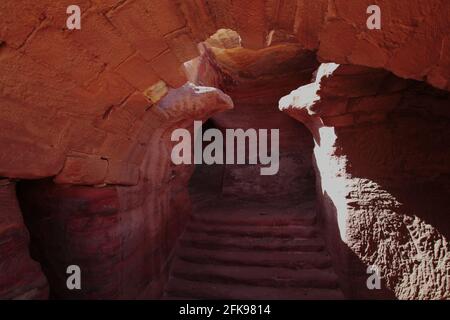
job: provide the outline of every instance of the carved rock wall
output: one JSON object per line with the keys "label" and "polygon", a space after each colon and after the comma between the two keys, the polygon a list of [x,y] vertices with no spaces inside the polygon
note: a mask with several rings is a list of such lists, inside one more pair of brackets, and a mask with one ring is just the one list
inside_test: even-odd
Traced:
{"label": "carved rock wall", "polygon": [[[175,88],[184,84],[187,80],[178,66],[198,56],[196,45],[221,28],[232,28],[241,35],[243,47],[255,49],[264,47],[270,31],[281,29],[296,35],[301,45],[308,49],[316,51],[322,60],[384,68],[402,77],[424,80],[439,88],[449,89],[448,79],[450,75],[448,35],[450,6],[446,0],[416,1],[405,0],[397,1],[384,0],[377,2],[382,10],[382,29],[373,31],[366,28],[368,0],[349,2],[345,0],[255,0],[240,2],[227,0],[175,2],[170,0],[148,1],[144,0],[126,1],[78,1],[82,14],[82,29],[78,31],[65,30],[67,6],[73,4],[68,0],[55,2],[48,0],[32,3],[22,0],[4,0],[0,6],[0,58],[1,126],[9,130],[1,130],[0,145],[2,150],[10,150],[0,156],[0,175],[15,178],[42,178],[61,174],[60,181],[82,184],[108,183],[112,181],[122,184],[135,184],[136,180],[133,176],[138,170],[143,149],[136,138],[144,131],[148,118],[145,111],[165,94],[169,87]],[[75,168],[80,172],[76,176],[68,177],[64,171]]]}
{"label": "carved rock wall", "polygon": [[[290,43],[276,44],[272,46],[257,50],[240,47],[239,35],[227,30],[221,30],[199,46],[203,54],[187,64],[188,78],[199,84],[213,85],[221,89],[231,97],[235,105],[235,109],[214,115],[211,119],[211,124],[225,133],[225,129],[241,129],[245,130],[279,129],[279,170],[274,176],[263,176],[260,171],[265,165],[258,165],[227,164],[218,179],[222,180],[222,195],[240,198],[255,199],[304,199],[313,196],[312,186],[313,182],[311,157],[312,151],[312,138],[307,129],[279,111],[277,105],[279,98],[293,89],[308,82],[318,64],[313,52],[301,49],[300,44]],[[248,163],[250,149],[247,142],[246,149],[239,152],[245,152]]]}
{"label": "carved rock wall", "polygon": [[[34,257],[41,263],[49,281],[52,297],[62,299],[146,299],[159,297],[166,280],[172,251],[191,212],[187,185],[193,169],[192,165],[174,166],[170,158],[172,148],[171,133],[176,128],[192,128],[194,120],[205,120],[215,113],[233,107],[230,98],[217,89],[193,86],[188,84],[179,89],[173,90],[152,109],[154,125],[146,135],[148,148],[139,172],[139,183],[134,186],[76,186],[65,184],[56,184],[49,179],[21,183],[18,193],[26,221],[32,237],[31,248]],[[66,268],[71,265],[78,265],[81,269],[82,290],[68,290],[66,284]]]}
{"label": "carved rock wall", "polygon": [[[387,69],[400,77],[426,81],[435,87],[448,90],[450,74],[449,31],[449,2],[445,0],[416,1],[406,0],[380,0],[376,3],[382,8],[382,30],[370,31],[365,27],[367,7],[371,1],[321,0],[254,0],[244,1],[216,0],[176,1],[168,0],[98,1],[77,1],[83,12],[81,31],[69,31],[65,29],[67,6],[73,4],[70,0],[50,1],[3,0],[0,4],[0,128],[0,177],[27,179],[53,178],[55,183],[86,186],[132,186],[129,190],[149,188],[155,200],[162,185],[172,176],[165,165],[161,169],[160,164],[166,161],[160,154],[163,149],[160,143],[165,131],[175,123],[157,105],[166,95],[185,84],[187,80],[179,66],[199,55],[196,45],[221,28],[232,28],[241,35],[243,47],[258,49],[282,39],[291,41],[289,34],[294,34],[303,48],[315,51],[320,60]],[[357,116],[335,114],[333,109],[325,127],[344,127],[348,124],[365,126],[372,121],[385,120],[383,112],[374,112],[370,111]],[[421,109],[437,114],[443,110],[434,103]],[[432,165],[432,175],[445,170]],[[315,140],[326,131],[314,132]],[[405,297],[421,295],[416,293],[400,294]],[[346,98],[350,87],[340,85],[338,90],[347,89]],[[166,191],[164,199],[176,193]],[[357,81],[357,90],[365,88]],[[423,142],[416,148],[423,148],[428,143]],[[378,100],[366,103],[377,106]],[[12,290],[9,286],[4,292]]]}

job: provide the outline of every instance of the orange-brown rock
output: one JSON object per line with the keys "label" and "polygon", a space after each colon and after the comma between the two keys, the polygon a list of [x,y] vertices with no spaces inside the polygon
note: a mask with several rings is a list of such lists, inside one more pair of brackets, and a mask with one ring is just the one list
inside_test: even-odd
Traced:
{"label": "orange-brown rock", "polygon": [[[19,179],[19,197],[31,202],[24,215],[29,219],[31,236],[40,239],[31,245],[41,251],[40,260],[55,297],[103,298],[156,297],[163,291],[169,254],[189,212],[187,186],[192,168],[170,164],[170,132],[177,127],[190,128],[193,120],[205,120],[232,107],[231,98],[215,88],[221,88],[236,101],[236,112],[213,118],[224,128],[239,125],[274,125],[279,122],[291,138],[287,145],[296,139],[295,123],[272,108],[276,100],[299,88],[280,103],[289,114],[309,127],[315,142],[315,162],[319,201],[330,244],[335,245],[335,262],[342,263],[341,275],[350,297],[364,296],[368,290],[356,286],[366,274],[356,276],[353,271],[374,262],[384,269],[385,288],[399,298],[448,298],[448,202],[448,92],[450,88],[450,4],[448,0],[376,0],[381,10],[381,30],[370,30],[366,27],[368,0],[200,0],[190,1],[150,0],[76,1],[82,12],[81,30],[66,29],[68,0],[2,0],[0,6],[0,179]],[[0,217],[0,238],[6,237],[6,254],[0,257],[0,269],[9,271],[0,276],[0,298],[45,298],[47,287],[38,265],[30,259],[26,246],[26,231],[14,198],[13,186],[3,187]],[[90,290],[82,294],[66,291],[61,283],[65,264],[82,257]],[[106,214],[96,206],[106,193],[114,210]],[[289,171],[308,168],[292,160],[283,177],[296,178]],[[317,60],[326,63],[311,82]],[[155,273],[142,269],[145,261],[157,267]],[[54,201],[67,205],[71,214],[53,206]],[[96,259],[97,248],[103,248],[100,265]],[[103,279],[93,277],[104,264]],[[52,194],[40,200],[39,188]],[[82,223],[92,217],[94,222],[83,230]],[[121,264],[108,259],[124,254]],[[18,242],[10,241],[9,223]],[[152,244],[145,234],[160,237]],[[110,248],[107,239],[110,232],[115,234]],[[306,159],[300,151],[295,160]],[[51,247],[59,254],[48,254]],[[129,247],[120,247],[123,239]],[[201,88],[187,82],[212,88]],[[68,227],[70,236],[63,234]]]}
{"label": "orange-brown rock", "polygon": [[[71,1],[41,1],[32,5],[24,1],[2,1],[0,9],[0,38],[2,42],[0,65],[0,76],[2,126],[11,125],[18,131],[13,134],[4,133],[0,143],[11,151],[0,158],[0,174],[7,177],[34,178],[56,175],[64,165],[66,157],[78,152],[86,153],[97,158],[108,157],[107,150],[111,146],[127,144],[131,146],[121,150],[121,154],[138,153],[131,136],[139,135],[140,126],[131,124],[142,119],[120,114],[123,125],[132,127],[128,135],[112,136],[101,124],[100,118],[115,126],[116,116],[108,118],[109,112],[127,108],[126,102],[129,97],[146,92],[161,79],[170,86],[179,87],[187,80],[179,69],[182,64],[196,56],[196,44],[221,28],[229,28],[239,32],[244,48],[263,48],[271,30],[280,30],[297,35],[300,45],[311,50],[316,50],[320,59],[340,63],[347,63],[387,69],[401,77],[424,80],[441,89],[448,89],[449,67],[448,17],[450,8],[446,0],[434,0],[426,2],[394,1],[383,0],[378,3],[382,11],[382,30],[370,30],[366,28],[367,8],[371,3],[365,0],[355,3],[333,0],[270,1],[252,0],[245,4],[226,0],[214,1],[199,0],[189,4],[176,4],[169,1],[131,1],[123,4],[117,1],[107,5],[99,1],[78,3],[83,13],[83,28],[76,31],[65,30],[66,10]],[[147,102],[142,99],[141,108],[145,109],[156,101]],[[10,163],[21,163],[19,170]],[[111,160],[120,162],[125,160],[119,157]],[[80,138],[81,130],[86,136]],[[7,110],[16,110],[13,115]],[[45,125],[46,121],[54,125]]]}

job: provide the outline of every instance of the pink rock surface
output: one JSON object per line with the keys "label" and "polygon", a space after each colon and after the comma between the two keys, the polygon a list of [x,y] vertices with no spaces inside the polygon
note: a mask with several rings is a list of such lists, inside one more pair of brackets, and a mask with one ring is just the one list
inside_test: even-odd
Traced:
{"label": "pink rock surface", "polygon": [[[23,183],[19,191],[20,199],[32,237],[32,250],[43,267],[50,284],[52,297],[60,299],[147,299],[160,297],[167,277],[169,258],[191,212],[187,184],[193,169],[190,165],[176,166],[170,161],[172,129],[181,127],[192,128],[194,119],[201,120],[219,111],[233,107],[230,98],[216,89],[187,85],[179,89],[170,91],[153,111],[154,128],[149,128],[150,141],[142,141],[148,148],[138,172],[141,179],[133,186],[84,186],[58,185],[49,180]],[[66,268],[71,265],[78,265],[82,272],[82,290],[68,290],[66,286]],[[54,180],[68,183],[79,171],[78,161],[65,166],[65,170]],[[92,179],[103,171],[92,170]],[[98,184],[102,180],[91,180]]]}
{"label": "pink rock surface", "polygon": [[[179,66],[198,55],[196,45],[222,28],[231,28],[241,34],[243,47],[254,49],[263,48],[271,31],[295,35],[303,48],[315,51],[321,60],[387,69],[401,77],[427,81],[435,87],[449,90],[450,63],[448,30],[450,5],[445,0],[417,1],[403,0],[395,1],[385,0],[377,2],[382,12],[382,30],[368,30],[366,26],[368,1],[349,2],[345,0],[296,1],[254,0],[245,5],[228,0],[212,1],[201,0],[190,3],[174,3],[168,0],[149,3],[142,0],[117,5],[118,1],[107,4],[97,1],[82,1],[78,3],[83,13],[83,28],[78,31],[65,30],[66,10],[71,1],[42,1],[31,5],[24,0],[4,0],[0,7],[0,40],[2,44],[0,65],[1,109],[1,127],[10,129],[2,131],[0,138],[2,149],[12,150],[0,157],[0,174],[7,177],[28,178],[43,178],[59,174],[68,157],[78,156],[87,159],[83,165],[78,165],[78,177],[73,177],[73,182],[81,184],[92,183],[90,172],[99,165],[95,160],[106,158],[115,164],[108,177],[114,181],[129,184],[131,179],[122,173],[140,165],[140,146],[136,139],[145,130],[142,125],[152,120],[135,115],[129,103],[129,98],[139,96],[139,110],[146,110],[152,105],[152,88],[162,82],[169,87],[180,87],[187,81]],[[109,152],[109,148],[118,148],[117,154]]]}

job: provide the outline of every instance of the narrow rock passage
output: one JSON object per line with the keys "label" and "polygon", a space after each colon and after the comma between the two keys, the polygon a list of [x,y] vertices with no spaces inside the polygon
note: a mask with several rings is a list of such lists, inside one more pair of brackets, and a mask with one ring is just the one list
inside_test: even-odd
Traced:
{"label": "narrow rock passage", "polygon": [[169,281],[165,291],[164,299],[343,299],[344,297],[339,287],[337,278],[323,240],[317,227],[313,201],[299,205],[291,203],[277,204],[250,202],[239,202],[231,200],[221,200],[215,204],[194,212],[192,219],[180,240],[174,255]]}
{"label": "narrow rock passage", "polygon": [[[220,88],[234,101],[234,108],[212,116],[204,126],[224,131],[230,129],[253,130],[278,130],[280,138],[276,143],[279,154],[279,169],[274,175],[260,175],[261,164],[231,164],[212,166],[198,166],[190,182],[194,207],[192,219],[179,241],[172,260],[170,278],[165,290],[165,299],[337,299],[343,297],[327,251],[317,226],[314,208],[315,186],[312,161],[313,147],[313,138],[308,128],[278,110],[279,99],[298,87],[309,83],[318,64],[315,55],[295,44],[288,43],[259,50],[250,50],[239,46],[229,49],[213,47],[204,51],[198,61],[197,70],[192,69],[190,73],[194,82]],[[249,141],[245,148],[240,150],[245,156],[250,154]]]}

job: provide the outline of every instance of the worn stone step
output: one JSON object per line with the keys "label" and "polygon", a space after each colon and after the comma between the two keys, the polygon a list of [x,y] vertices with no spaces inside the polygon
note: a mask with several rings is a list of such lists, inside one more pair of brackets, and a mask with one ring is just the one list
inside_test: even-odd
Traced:
{"label": "worn stone step", "polygon": [[193,215],[193,221],[212,225],[226,225],[249,226],[313,226],[316,220],[315,212],[306,210],[303,212],[294,211],[284,208],[262,207],[255,207],[254,209],[248,210],[247,208],[241,209],[217,208],[212,209],[208,208],[200,212]]}
{"label": "worn stone step", "polygon": [[228,284],[242,284],[258,286],[279,287],[294,287],[317,288],[338,288],[338,283],[337,276],[329,270],[311,269],[303,269],[297,270],[285,268],[271,267],[243,266],[233,266],[192,263],[184,261],[180,259],[176,259],[173,264],[172,269],[172,275],[177,278],[195,281],[216,282]]}
{"label": "worn stone step", "polygon": [[187,247],[182,247],[177,252],[177,256],[182,260],[195,263],[203,263],[225,265],[241,265],[248,266],[279,267],[297,269],[328,268],[332,265],[330,256],[325,251],[315,252],[300,252],[292,251],[288,252],[252,251],[248,252],[244,251],[232,251],[200,249]]}
{"label": "worn stone step", "polygon": [[317,233],[316,228],[311,226],[249,226],[209,225],[204,223],[194,222],[187,226],[188,231],[196,233],[202,233],[211,235],[234,236],[242,236],[260,238],[264,237],[283,238],[309,238],[314,237]]}
{"label": "worn stone step", "polygon": [[168,297],[174,296],[179,297],[184,297],[192,299],[227,300],[342,300],[344,297],[341,291],[337,289],[309,288],[288,288],[262,287],[242,285],[202,282],[203,281],[193,281],[175,278],[171,278],[168,285],[166,293]]}
{"label": "worn stone step", "polygon": [[193,232],[186,232],[180,240],[180,246],[206,249],[227,250],[233,250],[250,251],[254,250],[263,251],[287,251],[310,252],[316,252],[324,249],[324,241],[318,238],[300,239],[264,238],[242,237],[226,237],[214,235],[191,233]]}
{"label": "worn stone step", "polygon": [[316,227],[316,216],[314,210],[314,203],[297,204],[293,206],[283,203],[275,205],[270,203],[244,202],[236,206],[236,202],[228,201],[220,205],[200,208],[196,211],[179,242],[171,266],[170,278],[165,291],[164,299],[285,299],[289,300],[304,299],[344,299],[337,277],[333,270],[331,258],[325,249],[325,244]]}

